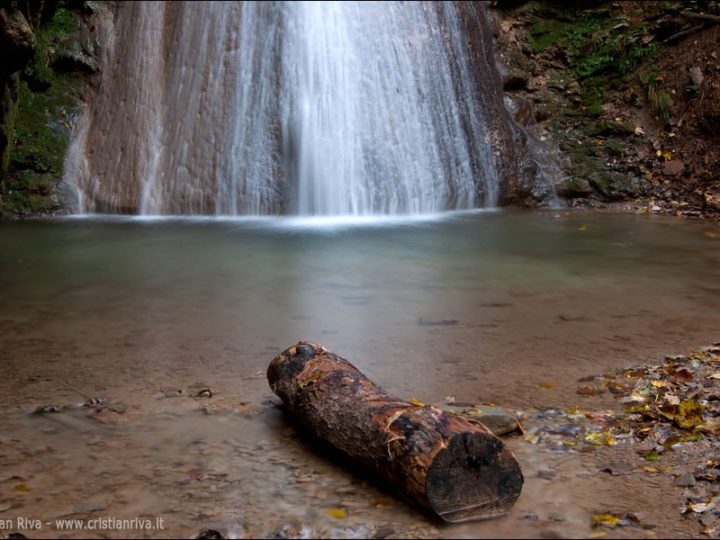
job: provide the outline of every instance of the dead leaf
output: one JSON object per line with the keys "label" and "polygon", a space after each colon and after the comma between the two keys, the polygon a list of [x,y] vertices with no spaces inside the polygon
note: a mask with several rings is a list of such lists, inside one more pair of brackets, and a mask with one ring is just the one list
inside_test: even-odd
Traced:
{"label": "dead leaf", "polygon": [[602,526],[611,528],[615,528],[620,520],[618,516],[610,513],[601,514],[593,515],[591,519],[591,525],[594,527],[598,527]]}
{"label": "dead leaf", "polygon": [[23,483],[21,484],[17,484],[14,488],[15,492],[27,493],[31,492],[31,488],[25,484]]}
{"label": "dead leaf", "polygon": [[596,387],[590,386],[581,386],[577,388],[576,393],[582,395],[589,395],[593,396],[603,394],[604,390]]}
{"label": "dead leaf", "polygon": [[409,398],[409,402],[416,406],[421,407],[423,407],[425,404],[414,397]]}
{"label": "dead leaf", "polygon": [[608,431],[601,432],[592,432],[585,434],[584,441],[590,444],[597,446],[605,446],[603,445],[611,446],[618,445],[617,441],[612,434]]}
{"label": "dead leaf", "polygon": [[346,518],[347,514],[345,510],[341,508],[330,508],[326,509],[326,514],[334,518],[338,519],[342,519]]}
{"label": "dead leaf", "polygon": [[540,388],[548,389],[556,387],[557,385],[556,383],[541,381],[536,383],[536,385]]}

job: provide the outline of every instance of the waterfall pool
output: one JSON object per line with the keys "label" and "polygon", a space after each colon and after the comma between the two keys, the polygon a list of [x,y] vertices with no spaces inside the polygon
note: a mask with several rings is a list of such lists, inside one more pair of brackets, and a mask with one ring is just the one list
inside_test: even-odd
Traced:
{"label": "waterfall pool", "polygon": [[[290,535],[429,537],[583,537],[591,533],[589,516],[614,509],[639,512],[665,536],[689,537],[699,533],[678,511],[684,500],[670,475],[613,477],[596,471],[598,455],[536,447],[517,435],[507,438],[527,476],[524,491],[511,514],[498,520],[450,526],[437,523],[365,480],[362,474],[311,446],[276,408],[264,374],[272,356],[301,339],[313,339],[344,356],[389,392],[430,403],[452,396],[460,401],[493,402],[524,412],[550,407],[610,408],[618,405],[613,395],[578,396],[578,379],[718,341],[720,322],[720,243],[717,226],[667,217],[552,211],[467,212],[416,220],[372,220],[80,218],[5,224],[0,227],[0,509],[2,519],[25,517],[41,520],[43,536],[78,537],[90,532],[56,530],[55,519],[77,518],[162,519],[162,530],[102,530],[108,537],[193,537],[205,527],[240,536]],[[109,406],[98,413],[86,408],[68,408],[52,414],[28,414],[38,406],[79,404],[91,398],[104,398]],[[615,529],[614,537],[643,537],[645,529]],[[537,475],[550,466],[556,472],[552,480]],[[209,388],[213,397],[194,397]]]}

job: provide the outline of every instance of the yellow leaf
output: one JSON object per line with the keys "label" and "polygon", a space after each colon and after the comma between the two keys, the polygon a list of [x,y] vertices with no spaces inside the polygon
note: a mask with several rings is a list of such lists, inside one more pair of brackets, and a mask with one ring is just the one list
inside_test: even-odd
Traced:
{"label": "yellow leaf", "polygon": [[697,401],[690,399],[686,399],[679,404],[678,409],[678,413],[674,418],[675,422],[679,427],[689,429],[693,428],[703,422],[703,407]]}
{"label": "yellow leaf", "polygon": [[547,389],[553,388],[557,386],[557,383],[547,382],[542,381],[537,383],[536,382],[536,386]]}
{"label": "yellow leaf", "polygon": [[588,228],[587,225],[584,224],[582,225],[578,228],[578,230],[583,231],[587,231]]}
{"label": "yellow leaf", "polygon": [[420,407],[424,406],[425,404],[414,397],[412,397],[408,400],[414,405]]}
{"label": "yellow leaf", "polygon": [[662,157],[662,152],[661,150],[657,150],[656,152],[656,156],[660,157],[661,155]]}
{"label": "yellow leaf", "polygon": [[28,493],[32,490],[31,489],[30,487],[23,483],[24,484],[19,484],[14,487],[15,492]]}
{"label": "yellow leaf", "polygon": [[642,468],[645,472],[652,473],[657,473],[659,472],[657,468],[650,466],[643,466]]}
{"label": "yellow leaf", "polygon": [[601,445],[613,446],[618,444],[617,441],[610,432],[607,431],[603,432],[593,432],[586,434],[584,440],[586,442],[596,446],[603,446]]}
{"label": "yellow leaf", "polygon": [[613,514],[608,513],[602,514],[593,515],[591,519],[591,523],[593,527],[604,526],[608,527],[613,528],[618,524],[619,518]]}
{"label": "yellow leaf", "polygon": [[667,385],[664,381],[658,380],[652,380],[651,383],[651,385],[657,388],[660,387],[666,387]]}
{"label": "yellow leaf", "polygon": [[537,434],[527,434],[524,436],[524,440],[532,444],[537,444],[539,441],[539,435]]}
{"label": "yellow leaf", "polygon": [[326,510],[326,513],[330,516],[337,519],[342,519],[346,518],[346,514],[347,515],[345,510],[341,508],[330,508]]}
{"label": "yellow leaf", "polygon": [[672,159],[672,155],[671,152],[667,151],[663,153],[663,158],[664,156],[665,161],[669,161]]}

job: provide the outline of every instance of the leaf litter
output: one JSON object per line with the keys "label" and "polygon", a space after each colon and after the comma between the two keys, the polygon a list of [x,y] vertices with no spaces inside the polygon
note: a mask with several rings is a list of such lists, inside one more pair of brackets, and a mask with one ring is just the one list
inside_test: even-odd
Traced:
{"label": "leaf litter", "polygon": [[[697,519],[705,536],[717,537],[720,532],[720,410],[720,342],[687,355],[668,356],[660,363],[617,369],[602,376],[584,377],[578,382],[594,384],[578,386],[577,394],[581,396],[598,396],[608,391],[620,405],[614,410],[596,411],[577,408],[566,410],[550,408],[525,416],[526,431],[522,439],[531,444],[542,444],[561,451],[592,452],[599,447],[632,447],[645,465],[635,466],[614,462],[599,469],[612,475],[637,473],[650,475],[674,474],[676,487],[685,487],[682,495],[686,501],[677,508],[686,518]],[[636,516],[603,511],[590,517],[590,525],[595,529],[640,524]],[[657,462],[674,453],[683,471]]]}

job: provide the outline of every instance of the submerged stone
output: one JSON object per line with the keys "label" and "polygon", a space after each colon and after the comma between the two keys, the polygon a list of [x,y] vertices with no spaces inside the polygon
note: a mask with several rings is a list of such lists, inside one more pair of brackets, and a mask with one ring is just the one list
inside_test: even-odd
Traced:
{"label": "submerged stone", "polygon": [[519,426],[517,415],[512,411],[503,407],[490,405],[462,403],[441,403],[433,405],[448,412],[478,420],[482,423],[496,435],[499,436],[519,430]]}

